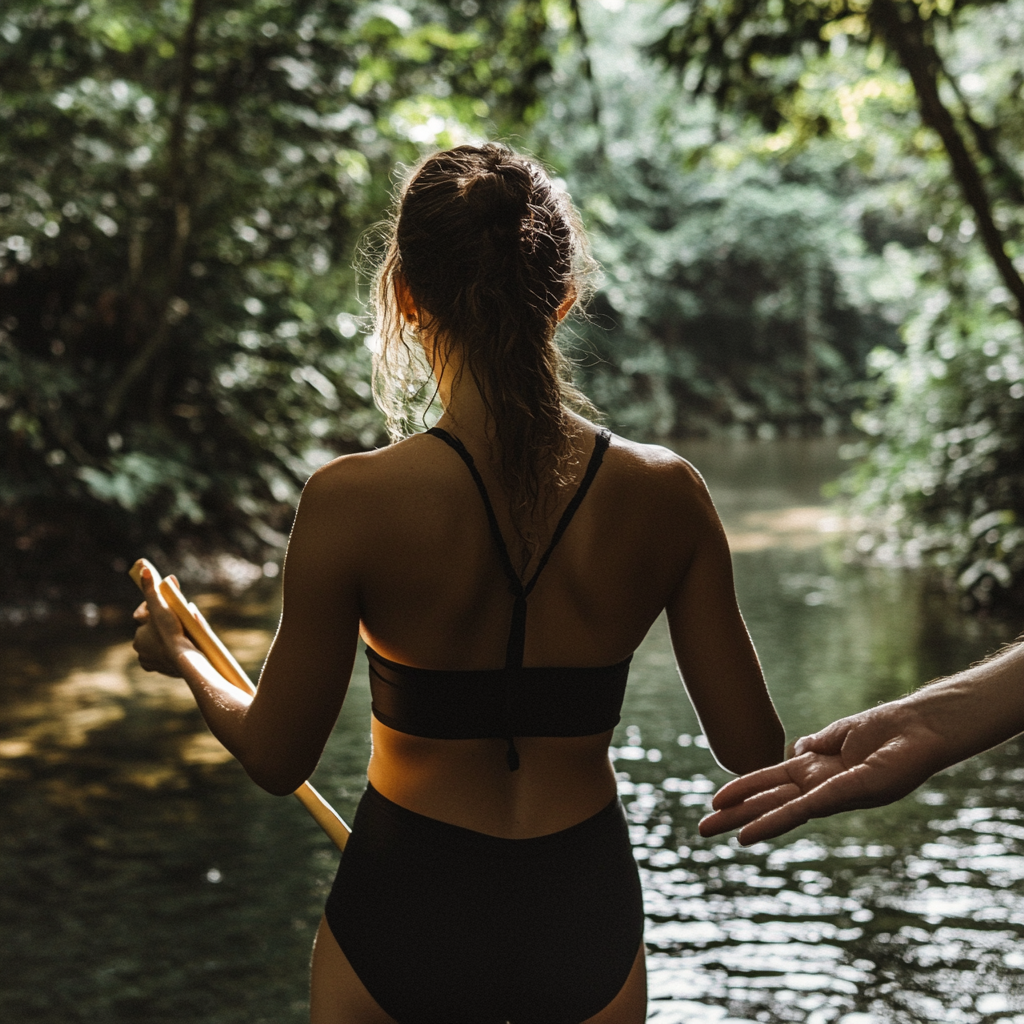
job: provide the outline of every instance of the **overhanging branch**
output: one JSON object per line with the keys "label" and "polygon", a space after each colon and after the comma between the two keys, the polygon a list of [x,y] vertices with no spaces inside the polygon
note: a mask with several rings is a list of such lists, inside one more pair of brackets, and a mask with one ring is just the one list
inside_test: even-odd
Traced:
{"label": "overhanging branch", "polygon": [[922,121],[939,135],[950,159],[954,175],[967,202],[974,212],[979,235],[1003,282],[1017,301],[1016,315],[1024,325],[1024,282],[1006,251],[1004,240],[993,219],[990,200],[983,178],[952,115],[942,101],[937,84],[942,61],[934,47],[925,37],[925,27],[916,4],[899,4],[893,0],[873,0],[869,14],[870,20],[894,51],[911,78],[918,100]]}

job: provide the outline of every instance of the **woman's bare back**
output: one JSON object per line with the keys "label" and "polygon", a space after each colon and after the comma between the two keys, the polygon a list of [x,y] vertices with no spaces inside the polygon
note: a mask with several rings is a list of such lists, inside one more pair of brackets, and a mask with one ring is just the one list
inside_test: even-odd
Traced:
{"label": "woman's bare back", "polygon": [[[354,555],[361,637],[383,658],[414,667],[455,670],[502,668],[514,602],[478,490],[462,460],[437,437],[419,435],[381,451],[339,460],[319,472],[318,488],[339,493],[338,523],[323,539],[326,564],[339,537]],[[525,666],[606,666],[631,656],[660,612],[674,601],[698,551],[714,563],[708,579],[725,576],[724,609],[705,642],[732,644],[746,674],[760,675],[734,606],[727,554],[718,521],[699,475],[685,461],[665,449],[614,439],[592,484],[529,597],[524,656]],[[508,773],[501,739],[437,740],[401,733],[375,720],[369,778],[375,787],[395,802],[439,820],[511,838],[555,832],[592,814],[614,797],[614,779],[606,753],[610,735],[517,738],[523,769]],[[544,548],[585,471],[598,431],[581,420],[575,478],[537,531]],[[473,453],[506,541],[515,534],[497,475],[481,444]],[[536,551],[523,576],[534,573],[540,552]],[[704,596],[713,606],[717,603],[713,589]]]}

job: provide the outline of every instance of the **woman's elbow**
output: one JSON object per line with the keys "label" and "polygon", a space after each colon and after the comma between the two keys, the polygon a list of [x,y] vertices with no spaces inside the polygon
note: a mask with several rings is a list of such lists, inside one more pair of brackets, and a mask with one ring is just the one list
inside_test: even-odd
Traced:
{"label": "woman's elbow", "polygon": [[252,781],[269,793],[276,796],[285,796],[294,793],[308,778],[312,771],[305,770],[304,766],[285,764],[279,761],[272,762],[267,759],[260,759],[249,763],[243,762],[243,766]]}
{"label": "woman's elbow", "polygon": [[290,780],[271,779],[267,780],[257,778],[250,773],[250,777],[264,790],[274,796],[285,796],[293,794],[302,784],[303,780],[295,784]]}

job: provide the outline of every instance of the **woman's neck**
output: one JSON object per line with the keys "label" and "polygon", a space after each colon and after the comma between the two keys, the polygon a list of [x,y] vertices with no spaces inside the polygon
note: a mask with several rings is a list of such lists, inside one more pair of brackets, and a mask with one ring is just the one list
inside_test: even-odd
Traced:
{"label": "woman's neck", "polygon": [[465,443],[472,445],[474,441],[489,446],[495,439],[494,424],[478,384],[456,350],[450,350],[445,361],[433,360],[433,370],[438,386],[438,395],[444,411],[437,425],[444,429],[450,428]]}

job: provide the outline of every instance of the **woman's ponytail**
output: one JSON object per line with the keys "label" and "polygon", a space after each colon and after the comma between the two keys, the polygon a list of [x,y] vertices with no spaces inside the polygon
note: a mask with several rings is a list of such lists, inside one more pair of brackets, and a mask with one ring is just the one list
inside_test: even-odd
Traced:
{"label": "woman's ponytail", "polygon": [[375,365],[375,391],[392,424],[398,423],[410,393],[409,366],[417,354],[395,303],[395,277],[399,272],[443,352],[457,347],[461,366],[472,375],[492,420],[503,482],[512,502],[513,520],[522,537],[539,502],[546,502],[570,474],[572,431],[565,413],[566,403],[592,409],[569,381],[568,363],[554,342],[559,310],[567,299],[581,297],[593,266],[578,217],[567,195],[556,188],[540,166],[497,143],[478,147],[463,146],[431,156],[415,171],[402,192],[392,238],[377,284],[377,334],[382,346]]}

